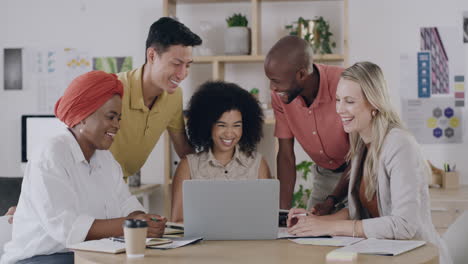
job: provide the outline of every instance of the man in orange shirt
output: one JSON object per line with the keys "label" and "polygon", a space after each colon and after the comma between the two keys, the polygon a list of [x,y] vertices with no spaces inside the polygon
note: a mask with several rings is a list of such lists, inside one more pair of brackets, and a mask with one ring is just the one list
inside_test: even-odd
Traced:
{"label": "man in orange shirt", "polygon": [[276,121],[275,134],[279,142],[279,148],[277,156],[277,174],[280,181],[280,207],[284,209],[290,209],[296,178],[294,143],[294,139],[297,139],[301,146],[315,163],[312,169],[313,181],[312,191],[308,206],[315,214],[327,214],[331,212],[336,204],[346,197],[348,182],[345,176],[348,167],[345,158],[349,148],[348,136],[343,129],[340,118],[336,113],[335,104],[335,94],[338,82],[343,68],[318,64],[313,64],[313,53],[309,44],[304,40],[295,36],[288,36],[279,40],[267,54],[264,66],[266,75],[270,81],[271,97]]}

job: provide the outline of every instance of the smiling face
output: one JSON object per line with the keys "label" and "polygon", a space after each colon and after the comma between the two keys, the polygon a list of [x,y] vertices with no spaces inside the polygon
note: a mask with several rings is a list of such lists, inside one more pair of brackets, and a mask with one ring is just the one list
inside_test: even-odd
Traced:
{"label": "smiling face", "polygon": [[228,152],[234,152],[235,147],[241,139],[243,130],[242,125],[242,117],[241,113],[237,110],[229,110],[231,111],[224,112],[220,118],[216,121],[212,128],[211,132],[213,143],[213,153]]}
{"label": "smiling face", "polygon": [[95,149],[104,150],[109,149],[114,139],[114,137],[120,128],[119,123],[121,116],[122,101],[118,95],[115,95],[92,114],[82,121],[80,137],[88,149],[97,150]]}
{"label": "smiling face", "polygon": [[283,103],[288,104],[292,102],[299,94],[301,94],[304,88],[300,86],[296,77],[297,71],[290,69],[286,68],[284,63],[279,63],[272,59],[266,59],[264,67],[266,76],[270,81],[270,90],[276,93],[279,97]]}
{"label": "smiling face", "polygon": [[371,128],[372,112],[373,108],[365,98],[361,88],[359,84],[353,81],[341,78],[337,86],[336,99],[336,112],[340,115],[344,129],[346,133],[356,132],[360,134],[360,135],[367,144],[371,137]]}
{"label": "smiling face", "polygon": [[171,94],[175,92],[176,89],[180,84],[188,75],[189,67],[193,61],[192,56],[192,47],[190,46],[174,45],[169,47],[166,51],[161,54],[157,54],[156,50],[152,47],[148,48],[148,63],[147,61],[148,68],[151,73],[151,80],[154,86]]}

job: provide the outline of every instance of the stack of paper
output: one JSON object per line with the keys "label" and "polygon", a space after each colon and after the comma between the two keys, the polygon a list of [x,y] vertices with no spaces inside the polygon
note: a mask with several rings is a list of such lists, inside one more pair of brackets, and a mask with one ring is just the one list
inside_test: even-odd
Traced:
{"label": "stack of paper", "polygon": [[289,239],[292,241],[299,244],[309,245],[324,246],[334,246],[339,247],[348,246],[356,243],[365,239],[363,238],[339,236],[333,236],[335,237],[327,238],[305,238]]}
{"label": "stack of paper", "polygon": [[354,252],[362,254],[384,255],[389,256],[395,256],[400,254],[422,246],[427,243],[425,241],[403,240],[395,240],[373,239],[366,239],[355,244],[334,250],[336,252]]}
{"label": "stack of paper", "polygon": [[172,242],[173,243],[155,246],[149,246],[149,248],[156,249],[170,249],[177,248],[191,244],[196,243],[199,241],[200,241],[204,238],[200,237],[195,237],[189,238],[184,237],[181,237],[177,238],[171,238]]}

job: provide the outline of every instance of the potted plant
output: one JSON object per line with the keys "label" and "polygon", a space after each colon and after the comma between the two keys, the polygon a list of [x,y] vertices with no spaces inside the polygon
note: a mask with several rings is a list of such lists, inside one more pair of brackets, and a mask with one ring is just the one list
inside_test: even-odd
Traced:
{"label": "potted plant", "polygon": [[301,177],[298,177],[296,182],[295,191],[293,194],[292,206],[295,208],[307,208],[307,203],[312,191],[310,188],[304,187],[304,185],[308,186],[312,185],[308,177],[311,172],[311,167],[314,163],[311,161],[303,161],[296,165],[296,170],[298,174],[302,174]]}
{"label": "potted plant", "polygon": [[250,94],[258,100],[259,100],[259,89],[257,88],[253,88],[250,90]]}
{"label": "potted plant", "polygon": [[248,23],[246,16],[240,14],[234,14],[226,19],[227,24],[228,28],[225,32],[225,53],[229,55],[245,55],[250,53],[250,29],[247,27]]}
{"label": "potted plant", "polygon": [[331,41],[330,37],[334,34],[330,32],[330,27],[328,22],[324,20],[322,16],[311,19],[305,19],[299,16],[298,20],[289,25],[284,26],[288,31],[289,29],[289,34],[298,36],[302,38],[310,43],[313,49],[314,53],[319,54],[328,54],[332,53],[332,48],[336,48],[336,43]]}

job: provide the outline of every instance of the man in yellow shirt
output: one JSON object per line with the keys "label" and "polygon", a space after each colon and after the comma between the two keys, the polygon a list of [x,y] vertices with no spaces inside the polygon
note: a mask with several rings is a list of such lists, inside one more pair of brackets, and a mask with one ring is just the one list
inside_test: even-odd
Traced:
{"label": "man in yellow shirt", "polygon": [[144,164],[163,132],[167,129],[179,158],[193,151],[189,144],[185,131],[182,109],[182,91],[179,85],[187,76],[189,68],[192,62],[192,48],[202,43],[201,39],[183,24],[171,18],[163,17],[151,25],[146,43],[146,62],[142,67],[118,74],[119,80],[124,84],[124,95],[122,99],[122,119],[120,123],[120,131],[116,136],[110,150],[122,167],[125,178],[137,172]]}

